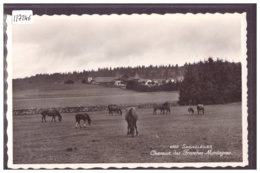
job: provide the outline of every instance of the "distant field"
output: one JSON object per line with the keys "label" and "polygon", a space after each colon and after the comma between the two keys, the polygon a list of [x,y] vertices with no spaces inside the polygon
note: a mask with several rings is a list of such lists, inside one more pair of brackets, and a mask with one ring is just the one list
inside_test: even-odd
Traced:
{"label": "distant field", "polygon": [[61,107],[65,107],[98,105],[119,104],[127,104],[158,103],[168,101],[173,102],[177,102],[179,96],[178,92],[161,92],[145,93],[133,91],[117,88],[110,88],[97,85],[91,85],[77,84],[69,85],[59,84],[39,85],[35,86],[30,84],[23,86],[14,86],[13,91],[13,103],[14,109],[27,109],[38,108]]}
{"label": "distant field", "polygon": [[[45,123],[40,123],[41,115],[32,115],[18,116],[14,117],[13,127],[14,143],[14,163],[18,164],[37,163],[123,163],[127,162],[132,163],[136,162],[140,163],[145,162],[155,163],[178,162],[235,162],[242,161],[242,142],[241,103],[235,103],[231,104],[205,106],[206,112],[205,116],[191,115],[187,115],[187,107],[183,106],[178,106],[172,107],[172,115],[153,115],[151,109],[138,109],[139,119],[137,123],[140,135],[134,138],[126,137],[126,123],[123,117],[119,116],[108,116],[108,112],[101,112],[89,113],[93,121],[92,126],[80,129],[75,129],[74,125],[74,114],[63,114],[63,121],[60,123],[53,123],[49,122]],[[213,151],[230,152],[232,154],[226,156],[212,155],[205,155],[201,156],[195,155],[186,156],[188,155],[155,156],[151,155],[152,149],[161,152],[175,151],[169,146],[182,144],[193,145],[213,145]],[[181,151],[179,148],[175,150]],[[196,150],[190,150],[195,152]]]}

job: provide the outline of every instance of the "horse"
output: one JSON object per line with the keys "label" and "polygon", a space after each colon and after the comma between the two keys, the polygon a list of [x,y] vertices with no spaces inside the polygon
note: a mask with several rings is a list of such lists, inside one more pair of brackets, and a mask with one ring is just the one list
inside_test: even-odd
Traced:
{"label": "horse", "polygon": [[59,120],[60,123],[62,121],[62,117],[58,110],[54,109],[46,109],[48,110],[44,110],[41,112],[42,118],[42,123],[45,122],[46,122],[46,116],[50,116],[52,117],[51,122],[54,122],[52,121],[56,122],[56,118],[55,117],[57,116]]}
{"label": "horse", "polygon": [[204,107],[204,105],[202,104],[198,104],[197,107],[197,111],[198,115],[199,115],[201,111],[204,116],[204,110],[205,112]]}
{"label": "horse", "polygon": [[159,104],[153,106],[153,114],[157,114],[157,110],[158,110],[162,113],[164,109],[162,105],[157,105]]}
{"label": "horse", "polygon": [[190,114],[194,114],[194,109],[191,107],[188,108],[188,113]]}
{"label": "horse", "polygon": [[163,113],[167,113],[165,114],[170,113],[171,113],[170,104],[169,102],[165,102],[164,104],[163,102],[163,106],[164,110],[163,108]]}
{"label": "horse", "polygon": [[164,114],[166,113],[166,114],[171,112],[170,107],[170,103],[168,102],[166,102],[162,104],[157,105],[159,104],[153,106],[153,114],[156,114],[158,109],[159,111],[160,109],[160,112]]}
{"label": "horse", "polygon": [[113,115],[113,112],[117,113],[118,115],[122,115],[122,111],[120,107],[116,105],[108,105],[108,107],[109,115]]}
{"label": "horse", "polygon": [[130,135],[133,137],[135,136],[135,132],[134,134],[135,131],[137,136],[138,134],[137,125],[136,125],[138,118],[138,116],[135,108],[133,107],[132,107],[128,109],[125,116],[125,120],[127,121],[127,136]]}
{"label": "horse", "polygon": [[83,126],[86,127],[86,120],[87,120],[89,125],[91,125],[92,120],[91,120],[89,115],[86,113],[82,114],[77,114],[75,115],[76,125],[75,126],[77,129],[78,125],[81,129],[80,121],[83,120],[84,122]]}

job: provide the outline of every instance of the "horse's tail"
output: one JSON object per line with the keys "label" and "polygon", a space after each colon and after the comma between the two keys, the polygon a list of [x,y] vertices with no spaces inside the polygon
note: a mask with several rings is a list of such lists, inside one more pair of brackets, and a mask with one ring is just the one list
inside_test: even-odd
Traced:
{"label": "horse's tail", "polygon": [[89,115],[87,113],[87,117],[88,123],[90,126],[92,121]]}

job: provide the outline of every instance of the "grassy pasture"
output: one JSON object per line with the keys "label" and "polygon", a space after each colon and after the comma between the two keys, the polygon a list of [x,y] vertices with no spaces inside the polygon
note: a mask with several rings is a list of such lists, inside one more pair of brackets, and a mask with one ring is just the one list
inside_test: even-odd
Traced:
{"label": "grassy pasture", "polygon": [[166,101],[177,102],[178,98],[178,92],[154,92],[144,93],[133,91],[117,88],[110,88],[97,85],[91,85],[77,84],[69,85],[59,84],[55,84],[36,86],[28,84],[24,86],[14,86],[13,91],[13,105],[15,110],[18,109],[46,108],[53,107],[60,107],[87,106],[98,105],[119,104],[128,104],[157,103],[161,103]]}
{"label": "grassy pasture", "polygon": [[[63,114],[63,121],[60,123],[53,123],[49,122],[45,123],[40,123],[41,115],[34,115],[18,116],[14,117],[13,128],[14,141],[13,145],[14,155],[14,163],[80,163],[114,163],[118,162],[122,163],[147,162],[151,163],[156,162],[230,162],[242,161],[242,141],[241,103],[235,103],[231,104],[206,106],[206,115],[187,115],[187,107],[183,106],[171,107],[172,111],[171,115],[153,115],[151,109],[138,109],[139,119],[137,124],[140,135],[133,138],[126,136],[126,123],[123,116],[108,116],[108,112],[95,112],[90,114],[93,121],[92,126],[87,126],[86,128],[76,129],[75,126],[74,114]],[[173,151],[169,146],[182,144],[193,145],[212,145],[214,151],[228,151],[232,154],[227,156],[209,155],[200,156],[196,155],[185,155],[155,156],[150,154],[152,150],[163,152]]]}

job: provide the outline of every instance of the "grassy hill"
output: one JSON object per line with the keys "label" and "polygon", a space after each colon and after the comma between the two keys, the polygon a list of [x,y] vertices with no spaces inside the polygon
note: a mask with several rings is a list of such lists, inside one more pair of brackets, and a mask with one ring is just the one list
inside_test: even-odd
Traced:
{"label": "grassy hill", "polygon": [[161,103],[166,101],[177,102],[178,98],[178,92],[152,92],[143,93],[117,88],[113,88],[105,87],[98,85],[74,84],[75,85],[53,84],[44,84],[40,85],[28,84],[23,85],[18,86],[20,87],[14,85],[13,92],[13,103],[14,109],[27,109],[40,108],[61,107],[65,107],[98,105],[119,104],[132,104],[155,103]]}

